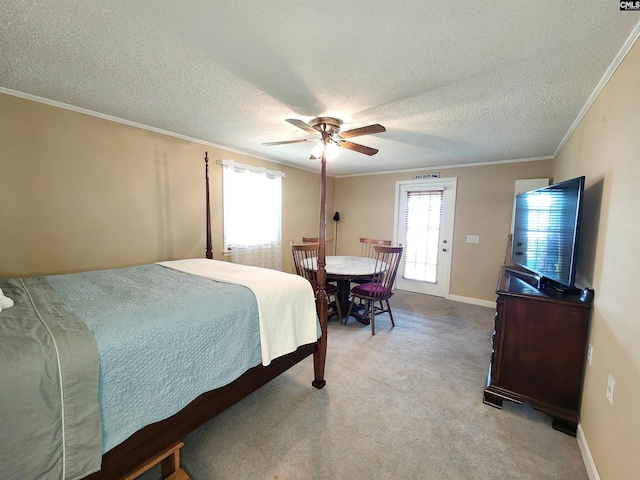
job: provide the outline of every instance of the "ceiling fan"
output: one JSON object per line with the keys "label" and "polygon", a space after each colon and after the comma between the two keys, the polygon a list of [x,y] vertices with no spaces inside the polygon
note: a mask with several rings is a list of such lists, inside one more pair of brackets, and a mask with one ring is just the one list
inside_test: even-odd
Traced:
{"label": "ceiling fan", "polygon": [[310,159],[315,159],[320,158],[322,146],[326,145],[328,147],[332,145],[351,150],[371,156],[376,154],[378,150],[373,148],[345,140],[345,139],[363,135],[385,132],[386,128],[379,124],[374,124],[340,132],[340,127],[343,122],[337,118],[331,117],[317,117],[307,123],[299,119],[286,119],[285,121],[315,136],[316,138],[263,143],[263,145],[268,146],[298,143],[322,141],[320,152],[312,151]]}

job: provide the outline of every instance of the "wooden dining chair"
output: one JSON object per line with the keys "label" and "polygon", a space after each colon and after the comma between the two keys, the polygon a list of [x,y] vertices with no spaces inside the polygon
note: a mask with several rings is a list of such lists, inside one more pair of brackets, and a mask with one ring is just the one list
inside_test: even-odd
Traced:
{"label": "wooden dining chair", "polygon": [[[307,279],[311,284],[316,295],[318,291],[317,272],[318,243],[311,243],[297,244],[292,241],[290,244],[297,274]],[[342,315],[339,302],[337,296],[338,289],[336,285],[325,283],[325,289],[328,306],[328,316],[337,315],[341,323],[342,321]],[[329,301],[333,296],[333,302]]]}
{"label": "wooden dining chair", "polygon": [[[390,305],[389,300],[394,294],[392,289],[403,251],[402,244],[396,247],[388,246],[374,245],[376,262],[375,271],[371,282],[358,285],[351,289],[351,300],[348,312],[345,321],[345,325],[351,314],[356,299],[362,300],[366,306],[363,313],[353,313],[353,317],[367,318],[370,320],[372,335],[375,335],[375,316],[386,312],[389,314],[392,326],[395,326]],[[386,304],[386,309],[383,304],[383,300]]]}
{"label": "wooden dining chair", "polygon": [[361,256],[366,257],[374,258],[376,253],[374,248],[376,245],[389,246],[393,245],[391,240],[382,240],[366,238],[360,238],[361,248]]}
{"label": "wooden dining chair", "polygon": [[[325,254],[328,256],[334,253],[333,247],[334,237],[330,236],[325,238]],[[319,240],[318,237],[302,237],[302,244],[313,243],[318,243]],[[331,284],[335,286],[335,282]],[[329,280],[326,281],[329,283]]]}
{"label": "wooden dining chair", "polygon": [[[333,249],[334,237],[330,236],[325,238],[325,249],[326,255],[333,255],[334,251]],[[318,237],[302,237],[302,243],[318,243],[319,241]]]}
{"label": "wooden dining chair", "polygon": [[[385,246],[392,246],[392,240],[384,240],[365,238],[360,237],[361,249],[361,256],[366,257],[375,258],[376,253],[375,248],[376,245]],[[362,284],[369,283],[373,280],[370,278],[368,279],[364,279],[354,280],[353,283]]]}

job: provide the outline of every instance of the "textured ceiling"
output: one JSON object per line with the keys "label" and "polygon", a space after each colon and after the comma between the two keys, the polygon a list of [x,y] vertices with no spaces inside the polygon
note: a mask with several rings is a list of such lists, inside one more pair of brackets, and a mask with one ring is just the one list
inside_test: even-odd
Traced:
{"label": "textured ceiling", "polygon": [[349,139],[381,150],[371,157],[344,149],[339,157],[327,165],[331,176],[428,167],[552,157],[627,41],[637,37],[639,12],[620,12],[618,2],[604,0],[511,2],[488,0],[449,1],[301,0],[101,1],[2,1],[0,24],[0,87],[56,101],[238,150],[262,158],[315,170],[320,164],[309,160],[310,143],[265,147],[262,142],[311,138],[306,132],[285,122],[288,117],[307,121],[316,116],[336,116],[345,121],[344,130],[380,122],[388,132]]}

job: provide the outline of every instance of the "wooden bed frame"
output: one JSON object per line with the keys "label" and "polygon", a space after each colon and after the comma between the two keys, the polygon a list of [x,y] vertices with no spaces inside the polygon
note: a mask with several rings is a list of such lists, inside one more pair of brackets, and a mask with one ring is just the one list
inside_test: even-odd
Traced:
{"label": "wooden bed frame", "polygon": [[[269,366],[256,365],[230,384],[212,391],[202,394],[183,409],[168,419],[144,427],[126,440],[103,455],[101,470],[84,478],[88,480],[110,480],[130,478],[136,473],[143,473],[146,464],[150,467],[161,460],[164,452],[171,451],[188,434],[305,358],[313,353],[314,365],[314,378],[312,385],[320,390],[326,384],[324,376],[327,342],[327,302],[324,287],[326,283],[325,260],[326,214],[326,160],[323,152],[322,160],[318,266],[318,276],[319,290],[315,300],[323,335],[317,342],[299,347],[296,351],[273,360]],[[209,187],[208,153],[205,153],[206,213],[206,258],[213,258],[212,252]],[[164,478],[179,478],[174,475],[162,473]]]}

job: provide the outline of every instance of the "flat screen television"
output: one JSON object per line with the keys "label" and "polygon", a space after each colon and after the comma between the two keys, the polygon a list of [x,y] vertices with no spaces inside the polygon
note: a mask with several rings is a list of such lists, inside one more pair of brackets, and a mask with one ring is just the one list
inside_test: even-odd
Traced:
{"label": "flat screen television", "polygon": [[578,293],[575,284],[578,236],[584,192],[585,177],[582,176],[527,192],[516,196],[511,258],[512,262],[537,275],[538,279],[538,288],[554,290],[559,293],[569,295]]}

